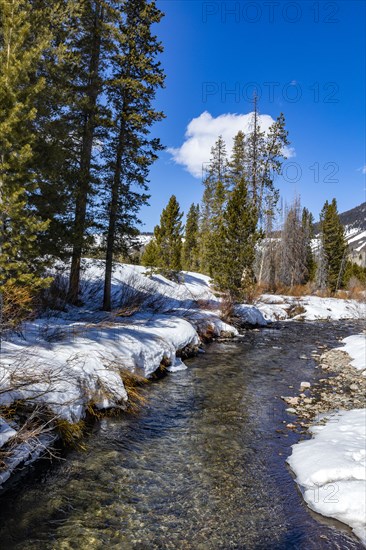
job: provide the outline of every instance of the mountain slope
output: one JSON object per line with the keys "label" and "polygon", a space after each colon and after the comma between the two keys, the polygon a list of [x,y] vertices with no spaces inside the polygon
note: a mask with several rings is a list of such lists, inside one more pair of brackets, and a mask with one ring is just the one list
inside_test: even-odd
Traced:
{"label": "mountain slope", "polygon": [[[345,228],[346,241],[348,242],[350,254],[352,260],[362,266],[366,266],[366,201],[358,206],[339,214],[340,220]],[[319,222],[314,225],[314,232],[316,237],[318,236],[320,229],[320,225]]]}

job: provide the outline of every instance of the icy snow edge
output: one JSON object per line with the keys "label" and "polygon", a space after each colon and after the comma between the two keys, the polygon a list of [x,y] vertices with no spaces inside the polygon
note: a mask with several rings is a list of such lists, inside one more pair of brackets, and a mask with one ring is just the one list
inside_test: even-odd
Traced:
{"label": "icy snow edge", "polygon": [[[302,489],[304,499],[311,509],[325,516],[332,517],[350,526],[366,547],[366,409],[354,409],[333,414],[325,425],[315,425],[309,429],[314,436],[312,440],[301,442],[292,446],[292,454],[287,460],[296,477],[296,481]],[[351,359],[351,365],[359,370],[365,369],[365,334],[359,334],[344,338],[341,342],[345,344],[339,349],[348,353]]]}
{"label": "icy snow edge", "polygon": [[304,499],[311,509],[325,516],[334,518],[350,526],[366,547],[366,408],[336,413],[325,425],[313,426],[310,430],[314,437],[310,440],[301,442],[292,446],[292,454],[287,461],[295,474],[297,483],[301,486]]}

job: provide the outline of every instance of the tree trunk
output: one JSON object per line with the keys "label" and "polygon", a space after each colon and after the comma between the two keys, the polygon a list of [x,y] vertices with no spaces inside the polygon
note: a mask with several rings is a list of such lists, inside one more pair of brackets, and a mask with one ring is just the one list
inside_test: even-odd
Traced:
{"label": "tree trunk", "polygon": [[99,70],[101,47],[101,37],[100,26],[103,19],[103,8],[98,5],[96,9],[93,33],[93,41],[90,62],[90,78],[87,92],[88,104],[85,109],[84,118],[84,126],[80,159],[80,173],[77,185],[74,225],[74,240],[71,264],[68,295],[69,301],[74,304],[78,303],[80,279],[81,258],[83,250],[83,243],[85,228],[88,195],[90,190],[90,173],[93,141],[94,137],[96,121],[96,110],[97,99],[100,92],[99,74]]}
{"label": "tree trunk", "polygon": [[107,241],[104,289],[103,310],[107,311],[111,311],[111,285],[113,261],[113,253],[118,209],[119,191],[122,169],[122,157],[124,146],[124,125],[122,119],[121,121],[118,144],[117,149],[115,167],[111,192],[111,199],[108,230]]}

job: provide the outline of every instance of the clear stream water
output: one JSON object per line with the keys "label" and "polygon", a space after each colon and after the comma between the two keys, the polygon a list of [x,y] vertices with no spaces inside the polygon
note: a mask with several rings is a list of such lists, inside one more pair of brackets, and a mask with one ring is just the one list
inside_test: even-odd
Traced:
{"label": "clear stream water", "polygon": [[[97,549],[189,549],[196,550],[263,549],[361,549],[361,545],[345,526],[310,512],[304,504],[285,461],[291,451],[289,447],[301,437],[284,427],[283,420],[292,421],[279,395],[293,395],[302,380],[313,381],[321,375],[310,356],[319,344],[337,345],[337,338],[360,331],[360,324],[350,323],[282,323],[271,328],[245,332],[240,341],[214,343],[206,347],[206,354],[186,361],[190,369],[167,376],[143,389],[147,402],[137,414],[104,419],[95,425],[86,440],[86,452],[69,451],[62,461],[37,465],[0,496],[0,550]],[[298,357],[304,354],[310,358],[306,361]]]}

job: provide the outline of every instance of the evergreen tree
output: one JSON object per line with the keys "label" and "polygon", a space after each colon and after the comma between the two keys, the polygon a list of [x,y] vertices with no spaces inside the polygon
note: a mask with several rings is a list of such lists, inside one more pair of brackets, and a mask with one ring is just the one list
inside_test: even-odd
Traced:
{"label": "evergreen tree", "polygon": [[[69,284],[69,299],[71,303],[78,303],[81,263],[81,259],[85,243],[85,233],[88,226],[88,202],[100,168],[98,155],[95,147],[98,131],[103,125],[102,120],[101,95],[103,88],[103,82],[102,69],[105,62],[105,53],[109,45],[107,38],[109,28],[105,25],[107,3],[101,0],[97,0],[90,2],[81,2],[81,16],[76,20],[80,28],[78,33],[72,36],[67,47],[72,59],[69,68],[68,83],[74,92],[73,96],[69,95],[70,102],[66,110],[66,117],[70,121],[76,145],[75,160],[77,167],[75,186],[73,190],[74,210],[72,227],[73,243]],[[77,67],[73,64],[77,61]]]}
{"label": "evergreen tree", "polygon": [[366,285],[366,267],[362,267],[362,266],[347,260],[346,264],[343,277],[343,284],[350,290],[351,290],[360,285]]}
{"label": "evergreen tree", "polygon": [[232,154],[226,170],[225,183],[230,192],[226,191],[222,184],[217,184],[213,220],[213,236],[211,248],[211,269],[215,282],[220,288],[230,292],[231,296],[237,298],[243,298],[245,293],[253,283],[254,279],[253,268],[255,257],[255,244],[259,236],[256,230],[257,220],[257,211],[254,203],[249,196],[247,180],[248,176],[248,170],[245,134],[240,130],[234,138]]}
{"label": "evergreen tree", "polygon": [[72,213],[74,208],[75,182],[78,178],[78,168],[77,161],[79,153],[81,123],[72,111],[75,107],[76,99],[76,75],[79,69],[80,53],[70,45],[75,44],[80,31],[80,18],[83,10],[82,3],[73,0],[57,1],[50,3],[51,8],[47,13],[44,7],[45,3],[41,0],[43,33],[45,28],[52,29],[52,39],[48,47],[43,52],[38,74],[44,79],[45,84],[36,99],[37,115],[35,121],[36,132],[34,143],[33,166],[37,181],[37,187],[30,197],[31,202],[40,218],[49,222],[47,230],[39,236],[38,241],[41,253],[65,259],[69,258],[73,242]]}
{"label": "evergreen tree", "polygon": [[182,250],[182,266],[185,271],[198,271],[200,266],[199,263],[199,205],[192,204],[188,213],[185,228],[185,238]]}
{"label": "evergreen tree", "polygon": [[261,210],[260,200],[263,183],[263,174],[265,162],[265,150],[266,148],[265,133],[261,131],[259,118],[258,103],[256,94],[253,101],[254,105],[254,110],[252,116],[251,126],[249,135],[247,136],[246,147],[247,152],[246,156],[247,164],[247,172],[251,199],[260,214]]}
{"label": "evergreen tree", "polygon": [[143,266],[152,268],[156,268],[159,264],[159,257],[157,244],[154,236],[147,244],[141,258],[141,262]]}
{"label": "evergreen tree", "polygon": [[35,103],[45,84],[44,79],[38,76],[38,69],[42,53],[51,39],[50,30],[41,28],[42,13],[29,2],[0,0],[0,187],[0,214],[1,218],[0,251],[0,283],[6,296],[6,288],[14,288],[14,284],[25,287],[32,293],[49,282],[41,277],[43,268],[43,264],[39,257],[37,237],[46,230],[47,222],[42,222],[35,214],[29,203],[29,195],[37,188],[33,163],[36,113]]}
{"label": "evergreen tree", "polygon": [[224,215],[227,204],[227,198],[228,194],[221,180],[219,181],[216,186],[215,192],[212,203],[211,231],[210,232],[210,245],[207,250],[206,259],[208,267],[208,272],[213,278],[220,267],[222,261],[222,257],[225,252],[223,247],[222,234],[224,219]]}
{"label": "evergreen tree", "polygon": [[[181,260],[182,246],[182,220],[183,214],[180,210],[180,207],[174,194],[170,199],[166,208],[162,212],[159,225],[154,228],[154,235],[155,245],[151,245],[148,250],[148,255],[153,251],[153,247],[156,246],[157,267],[161,273],[170,278],[176,278],[178,273],[182,268]],[[143,265],[147,265],[146,256],[143,256]]]}
{"label": "evergreen tree", "polygon": [[148,132],[152,124],[162,119],[163,114],[153,108],[152,103],[157,89],[163,85],[164,75],[156,56],[162,52],[162,47],[151,31],[151,26],[161,20],[162,14],[155,4],[146,0],[127,0],[123,6],[123,12],[116,12],[119,21],[114,25],[116,30],[115,48],[113,52],[110,68],[111,74],[106,86],[108,103],[112,111],[113,124],[110,138],[106,148],[106,180],[109,197],[107,210],[108,218],[104,296],[103,306],[105,310],[111,310],[111,288],[112,266],[114,254],[126,246],[126,237],[134,233],[138,210],[148,200],[148,194],[138,191],[139,186],[143,191],[147,189],[146,183],[150,165],[157,158],[156,152],[162,148],[158,139],[149,139]]}
{"label": "evergreen tree", "polygon": [[211,156],[207,171],[207,175],[204,179],[204,190],[201,209],[200,232],[200,263],[202,272],[212,275],[213,253],[212,245],[213,243],[213,234],[219,224],[227,189],[226,173],[227,167],[227,158],[226,145],[221,135],[211,150]]}
{"label": "evergreen tree", "polygon": [[314,219],[312,214],[307,208],[303,208],[302,217],[302,229],[304,236],[306,252],[306,278],[305,282],[314,281],[316,273],[316,264],[314,256],[312,249],[311,243],[314,236],[314,231],[313,227]]}
{"label": "evergreen tree", "polygon": [[239,300],[247,298],[247,293],[254,281],[253,267],[255,258],[255,244],[258,238],[256,230],[257,220],[257,211],[249,199],[247,185],[245,180],[242,176],[237,182],[230,196],[223,218],[223,223],[218,234],[222,251],[221,262],[216,265],[214,280],[218,287],[222,290],[229,292],[231,298]]}
{"label": "evergreen tree", "polygon": [[274,186],[274,178],[281,173],[283,161],[286,160],[286,149],[289,144],[288,136],[288,132],[285,127],[285,116],[281,113],[270,127],[268,133],[266,134],[265,141],[262,166],[260,168],[260,178],[259,191],[257,197],[256,205],[260,218],[263,212],[269,208],[273,208],[277,204],[278,198],[278,191]]}
{"label": "evergreen tree", "polygon": [[[248,172],[249,168],[248,163],[247,138],[243,132],[239,131],[234,137],[231,157],[227,169],[227,184],[229,189],[232,190],[244,179],[247,183],[249,178]],[[247,200],[250,200],[249,195]]]}
{"label": "evergreen tree", "polygon": [[263,220],[269,208],[274,208],[278,200],[278,192],[274,186],[274,179],[276,175],[281,173],[283,160],[286,159],[285,149],[289,144],[288,137],[288,133],[285,128],[285,119],[282,113],[270,127],[268,133],[261,131],[257,99],[255,96],[254,101],[254,113],[253,111],[251,130],[246,139],[246,154],[247,174],[250,196],[258,212],[259,221]]}
{"label": "evergreen tree", "polygon": [[325,262],[326,282],[329,289],[333,292],[340,288],[347,259],[347,245],[344,234],[344,229],[340,221],[337,209],[336,199],[334,198],[330,204],[326,201],[320,215],[321,237],[321,253],[324,257]]}

